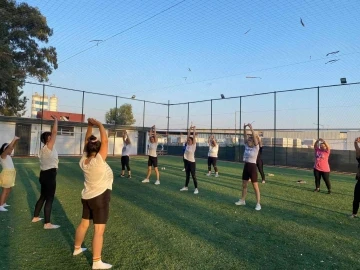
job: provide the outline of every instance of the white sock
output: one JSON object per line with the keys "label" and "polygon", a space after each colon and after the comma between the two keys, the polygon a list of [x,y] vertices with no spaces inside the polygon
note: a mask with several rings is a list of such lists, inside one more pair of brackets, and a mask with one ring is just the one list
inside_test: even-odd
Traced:
{"label": "white sock", "polygon": [[73,254],[74,256],[78,255],[87,250],[87,248],[83,248],[79,247],[81,248],[75,248]]}
{"label": "white sock", "polygon": [[105,263],[100,260],[99,261],[93,262],[92,269],[108,269],[112,268],[112,265],[110,264]]}

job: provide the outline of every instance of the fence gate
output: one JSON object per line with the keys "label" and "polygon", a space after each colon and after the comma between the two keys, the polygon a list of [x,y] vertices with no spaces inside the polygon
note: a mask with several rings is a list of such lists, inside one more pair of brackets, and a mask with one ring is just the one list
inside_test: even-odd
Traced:
{"label": "fence gate", "polygon": [[19,156],[26,156],[30,155],[30,151],[31,131],[31,125],[25,124],[16,124],[15,132],[16,136],[20,137],[20,140],[19,140],[15,149],[14,155]]}

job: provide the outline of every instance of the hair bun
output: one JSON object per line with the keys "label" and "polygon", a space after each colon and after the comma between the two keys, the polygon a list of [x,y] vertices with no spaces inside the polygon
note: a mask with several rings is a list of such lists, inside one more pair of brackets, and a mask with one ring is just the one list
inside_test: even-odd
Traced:
{"label": "hair bun", "polygon": [[97,141],[97,137],[93,135],[91,135],[88,139],[89,142]]}

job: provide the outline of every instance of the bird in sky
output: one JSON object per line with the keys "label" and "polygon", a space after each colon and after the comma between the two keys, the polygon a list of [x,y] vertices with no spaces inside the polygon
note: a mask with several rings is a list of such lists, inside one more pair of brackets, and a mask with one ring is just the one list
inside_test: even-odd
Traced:
{"label": "bird in sky", "polygon": [[192,69],[188,68],[188,71],[191,72],[191,70]]}
{"label": "bird in sky", "polygon": [[96,46],[97,45],[100,43],[104,41],[102,40],[92,40],[89,42],[96,42]]}
{"label": "bird in sky", "polygon": [[248,29],[250,30],[248,30],[243,34],[247,34],[251,29]]}
{"label": "bird in sky", "polygon": [[300,21],[303,27],[305,27],[305,25],[301,17],[300,20]]}
{"label": "bird in sky", "polygon": [[247,76],[245,77],[251,79],[257,79],[255,78],[262,79],[261,77]]}
{"label": "bird in sky", "polygon": [[327,56],[339,53],[341,51],[335,51],[333,52],[327,53],[327,55],[325,56]]}
{"label": "bird in sky", "polygon": [[331,63],[331,64],[336,62],[340,60],[341,59],[333,59],[335,60],[331,60],[325,63],[326,64]]}

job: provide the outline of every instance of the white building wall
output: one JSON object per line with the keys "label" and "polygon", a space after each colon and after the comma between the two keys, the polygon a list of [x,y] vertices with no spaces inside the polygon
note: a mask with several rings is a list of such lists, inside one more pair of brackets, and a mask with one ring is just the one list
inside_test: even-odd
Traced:
{"label": "white building wall", "polygon": [[15,135],[15,130],[16,124],[14,123],[9,123],[11,122],[4,123],[0,122],[0,148],[3,143],[10,143],[13,139]]}

